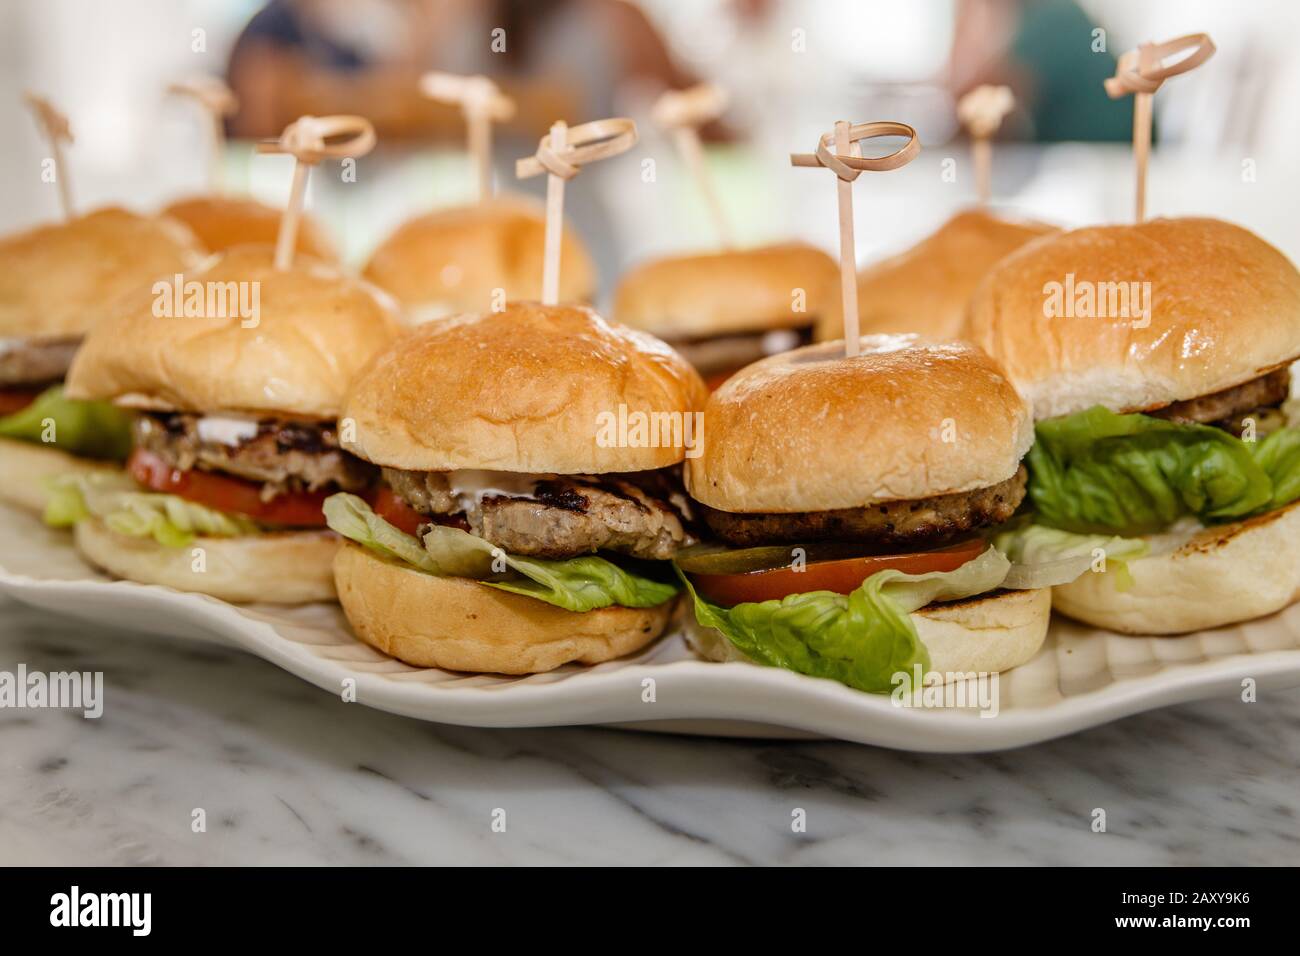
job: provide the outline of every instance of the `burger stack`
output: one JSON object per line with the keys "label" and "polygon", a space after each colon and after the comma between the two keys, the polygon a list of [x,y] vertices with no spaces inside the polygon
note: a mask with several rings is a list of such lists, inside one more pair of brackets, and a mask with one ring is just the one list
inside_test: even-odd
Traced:
{"label": "burger stack", "polygon": [[[797,244],[652,262],[624,278],[611,323],[588,305],[531,302],[542,242],[536,211],[507,200],[408,225],[373,256],[367,274],[396,292],[418,328],[402,328],[390,296],[339,268],[304,256],[289,270],[274,267],[268,247],[236,246],[195,270],[190,239],[114,211],[0,245],[25,293],[6,296],[5,396],[58,382],[81,335],[65,397],[132,412],[129,454],[122,472],[62,468],[46,500],[50,522],[71,527],[86,559],[116,577],[207,593],[230,601],[339,601],[358,638],[412,665],[515,675],[601,662],[640,650],[680,623],[692,647],[705,659],[782,668],[868,692],[889,692],[902,676],[941,680],[1016,668],[1040,652],[1052,611],[1123,634],[1176,634],[1251,620],[1300,599],[1300,424],[1289,421],[1290,364],[1300,357],[1300,272],[1249,230],[1212,219],[1172,219],[1065,231],[965,212],[920,246],[863,274],[860,291],[869,330],[854,350],[833,335],[835,263],[821,251]],[[166,322],[140,289],[89,324],[87,304],[118,278],[85,266],[113,227],[150,236],[148,274],[174,269],[201,283],[257,282],[262,296],[255,330],[231,316]],[[76,277],[38,310],[29,278],[71,264]],[[584,298],[592,288],[588,261],[573,238],[571,279],[561,298]],[[630,420],[652,423],[635,436],[606,428]],[[193,572],[193,548],[203,551],[205,572]],[[528,254],[504,255],[524,235]],[[505,304],[483,300],[505,284]]]}

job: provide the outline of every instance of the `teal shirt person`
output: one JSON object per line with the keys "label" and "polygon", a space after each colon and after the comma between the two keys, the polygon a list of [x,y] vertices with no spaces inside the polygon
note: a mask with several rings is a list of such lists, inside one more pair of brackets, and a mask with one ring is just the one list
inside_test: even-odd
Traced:
{"label": "teal shirt person", "polygon": [[1118,55],[1124,51],[1112,49],[1109,35],[1105,36],[1105,51],[1093,52],[1100,41],[1093,35],[1097,27],[1073,0],[1028,0],[1020,6],[1021,13],[1010,51],[1011,57],[1032,83],[1032,93],[1026,106],[1033,125],[1032,138],[1039,142],[1078,141],[1130,141],[1132,136],[1133,96],[1111,100],[1102,87],[1105,79],[1114,75]]}

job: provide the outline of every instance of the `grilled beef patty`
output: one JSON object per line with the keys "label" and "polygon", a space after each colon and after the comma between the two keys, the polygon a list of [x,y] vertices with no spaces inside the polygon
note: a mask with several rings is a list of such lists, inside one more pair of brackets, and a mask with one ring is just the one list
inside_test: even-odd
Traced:
{"label": "grilled beef patty", "polygon": [[267,501],[284,492],[311,491],[335,487],[347,491],[362,491],[372,483],[378,469],[340,449],[334,423],[293,421],[267,418],[258,421],[256,434],[232,444],[200,438],[198,422],[202,416],[180,413],[140,415],[134,425],[134,446],[152,452],[179,470],[197,469],[218,472],[263,483],[262,498]]}
{"label": "grilled beef patty", "polygon": [[671,345],[706,378],[726,372],[734,371],[768,356],[791,350],[812,343],[813,329],[811,324],[801,328],[739,333],[727,335],[670,340]]}
{"label": "grilled beef patty", "polygon": [[1219,392],[1193,399],[1177,402],[1145,414],[1183,424],[1198,423],[1214,425],[1240,436],[1245,418],[1252,417],[1251,413],[1275,407],[1287,399],[1290,388],[1290,367],[1284,366],[1258,378]]}
{"label": "grilled beef patty", "polygon": [[452,515],[463,519],[470,532],[512,553],[556,560],[606,550],[646,559],[670,559],[679,548],[694,543],[686,499],[674,481],[662,472],[591,476],[537,476],[524,482],[527,493],[456,495],[447,474],[439,472],[415,472],[384,468],[382,474],[394,492],[414,510],[439,520]]}
{"label": "grilled beef patty", "polygon": [[865,507],[806,513],[732,513],[700,506],[707,526],[728,544],[739,547],[832,540],[848,540],[889,548],[927,547],[978,528],[1002,523],[1011,517],[1024,497],[1027,473],[1023,464],[1012,478],[991,487],[911,501],[887,501]]}
{"label": "grilled beef patty", "polygon": [[62,380],[65,376],[80,342],[79,336],[48,340],[14,340],[0,343],[0,388],[27,387],[51,385]]}

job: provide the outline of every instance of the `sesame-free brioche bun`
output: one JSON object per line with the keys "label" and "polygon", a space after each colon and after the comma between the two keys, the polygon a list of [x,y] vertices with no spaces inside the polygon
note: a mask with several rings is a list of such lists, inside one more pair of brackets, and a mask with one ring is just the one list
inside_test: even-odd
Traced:
{"label": "sesame-free brioche bun", "polygon": [[245,305],[257,291],[257,315],[241,319],[237,287],[233,287],[223,318],[155,316],[159,295],[147,287],[122,304],[87,336],[70,369],[66,389],[70,398],[111,400],[125,406],[157,410],[263,412],[329,419],[337,417],[349,381],[371,356],[392,342],[403,330],[391,300],[376,289],[330,265],[299,255],[289,270],[279,271],[272,266],[273,250],[265,246],[242,246],[212,257],[202,267],[184,274],[183,281],[201,283],[204,290],[228,283],[247,283]]}
{"label": "sesame-free brioche bun", "polygon": [[547,672],[569,662],[597,664],[638,650],[664,633],[677,599],[649,608],[610,607],[584,612],[571,612],[532,598],[502,591],[470,579],[434,576],[383,559],[349,541],[340,548],[333,565],[339,601],[356,634],[368,644],[411,665],[500,674],[521,674]]}
{"label": "sesame-free brioche bun", "polygon": [[1127,634],[1154,635],[1181,634],[1248,620],[1279,611],[1300,599],[1300,503],[1238,522],[1204,528],[1174,550],[1162,550],[1127,562],[1134,583],[1124,591],[1114,586],[1114,575],[1086,573],[1072,583],[1054,587],[1053,606],[1063,614],[1092,625]]}
{"label": "sesame-free brioche bun", "polygon": [[[239,245],[254,244],[276,244],[283,211],[246,197],[213,195],[191,197],[175,201],[164,209],[164,214],[185,223],[209,252],[220,252]],[[299,221],[295,247],[298,252],[331,262],[339,257],[337,250],[321,225],[309,215],[303,214]]]}
{"label": "sesame-free brioche bun", "polygon": [[192,233],[179,222],[163,217],[142,216],[111,206],[61,223],[45,225],[0,239],[0,338],[58,339],[84,334],[123,296],[162,278],[187,270],[201,260],[203,252]]}
{"label": "sesame-free brioche bun", "polygon": [[[1300,274],[1285,256],[1250,231],[1222,221],[1203,218],[1181,218],[1085,228],[1041,238],[1010,254],[991,270],[972,299],[965,335],[1000,361],[1041,419],[1068,414],[1099,404],[1121,412],[1152,409],[1232,388],[1290,362],[1300,354]],[[1105,317],[1046,316],[1050,290],[1065,290],[1068,275],[1076,289],[1106,290]],[[1123,300],[1111,309],[1109,288],[1100,283],[1138,283],[1136,304],[1130,296],[1130,318],[1114,316]],[[1142,283],[1150,283],[1150,324],[1140,313]]]}
{"label": "sesame-free brioche bun", "polygon": [[[99,518],[89,518],[76,523],[74,541],[79,551],[90,563],[118,578],[205,594],[234,603],[296,604],[335,600],[332,564],[340,539],[330,531],[288,531],[229,538],[197,537],[190,546],[168,547],[151,540],[131,537],[112,531]],[[195,549],[202,549],[201,565],[198,556]]]}
{"label": "sesame-free brioche bun", "polygon": [[765,359],[740,371],[712,394],[704,411],[702,454],[687,461],[685,476],[690,495],[711,508],[736,513],[793,513],[852,508],[893,500],[912,500],[992,486],[1014,476],[1034,437],[1029,410],[996,362],[967,343],[931,343],[914,335],[862,336],[860,355],[846,359],[842,342],[821,343]]}
{"label": "sesame-free brioche bun", "polygon": [[[909,615],[930,656],[932,672],[954,674],[1003,672],[1027,662],[1037,654],[1046,637],[1052,604],[1050,589],[1000,591],[952,602],[927,605]],[[718,631],[689,621],[686,627],[687,642],[703,657],[717,661],[750,661],[749,657],[736,648]]]}
{"label": "sesame-free brioche bun", "polygon": [[66,474],[100,470],[107,471],[120,470],[118,465],[100,460],[78,457],[51,445],[5,438],[0,438],[0,500],[38,514],[43,512],[47,495],[46,482],[50,479]]}
{"label": "sesame-free brioche bun", "polygon": [[[960,337],[969,300],[982,278],[997,261],[1030,241],[1055,230],[1053,226],[1029,220],[1019,221],[1000,218],[981,210],[966,210],[954,216],[929,237],[899,254],[873,264],[858,274],[859,328],[864,333],[891,333],[914,332],[942,341]],[[836,295],[831,297],[815,331],[819,342],[843,337],[843,313],[841,297]]]}
{"label": "sesame-free brioche bun", "polygon": [[[354,438],[344,440],[349,451],[376,464],[410,470],[481,469],[530,473],[593,474],[662,468],[682,461],[686,449],[685,416],[703,407],[706,392],[698,373],[672,349],[649,335],[608,323],[588,306],[549,306],[515,302],[499,313],[468,314],[421,326],[373,361],[354,381],[341,416],[353,425]],[[677,435],[637,441],[630,428],[620,440],[616,420],[625,411],[628,423],[666,413],[683,424]]]}
{"label": "sesame-free brioche bun", "polygon": [[[545,219],[543,207],[527,196],[503,196],[475,205],[441,209],[406,222],[374,251],[364,271],[365,277],[393,295],[413,321],[423,321],[462,313],[487,311],[493,307],[495,290],[502,289],[507,302],[540,299],[542,288]],[[586,302],[593,297],[596,285],[595,265],[577,233],[566,227],[562,238],[559,299],[566,302]]]}
{"label": "sesame-free brioche bun", "polygon": [[[806,327],[815,324],[838,288],[838,266],[825,252],[810,245],[795,242],[740,250],[657,259],[641,265],[625,275],[616,291],[613,316],[616,321],[673,340]],[[796,290],[803,290],[802,310],[796,311]]]}

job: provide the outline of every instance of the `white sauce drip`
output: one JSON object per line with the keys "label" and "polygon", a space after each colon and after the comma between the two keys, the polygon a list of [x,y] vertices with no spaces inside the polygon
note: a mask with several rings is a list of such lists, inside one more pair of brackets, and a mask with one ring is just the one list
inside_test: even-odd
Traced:
{"label": "white sauce drip", "polygon": [[197,419],[196,428],[201,441],[223,444],[229,446],[236,446],[256,436],[258,432],[258,424],[257,420],[219,416],[205,416]]}
{"label": "white sauce drip", "polygon": [[450,492],[456,498],[462,511],[467,511],[489,497],[527,497],[533,494],[536,483],[552,476],[544,475],[483,470],[461,470],[445,473]]}

